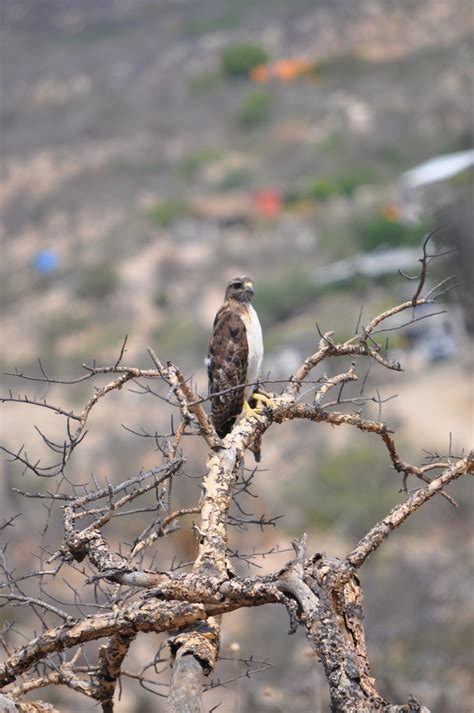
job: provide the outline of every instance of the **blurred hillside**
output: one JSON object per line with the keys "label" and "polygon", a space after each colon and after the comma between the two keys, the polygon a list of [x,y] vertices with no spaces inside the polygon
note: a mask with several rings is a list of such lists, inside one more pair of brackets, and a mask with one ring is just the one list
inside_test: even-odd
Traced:
{"label": "blurred hillside", "polygon": [[[80,375],[82,361],[113,364],[128,333],[126,363],[147,366],[146,345],[152,345],[161,359],[177,362],[205,394],[207,388],[203,362],[213,318],[228,278],[244,273],[254,276],[266,350],[264,373],[274,380],[285,379],[317,344],[316,320],[323,331],[335,329],[337,340],[353,334],[363,304],[362,319],[409,296],[412,286],[395,272],[403,253],[391,253],[392,270],[380,269],[387,249],[409,251],[403,270],[414,275],[419,241],[444,212],[472,190],[472,173],[463,172],[431,193],[418,223],[404,221],[399,185],[404,172],[436,155],[466,150],[472,146],[472,4],[467,0],[401,0],[396,3],[374,0],[211,1],[89,0],[3,0],[2,9],[1,189],[2,249],[0,300],[2,311],[0,367],[38,374],[37,356],[49,373],[61,379]],[[367,633],[375,674],[394,701],[411,691],[436,713],[468,713],[472,609],[469,490],[462,482],[453,493],[462,504],[456,513],[444,502],[432,502],[365,569]],[[277,532],[236,533],[234,547],[260,551],[308,530],[312,548],[339,554],[403,496],[382,452],[369,439],[301,424],[287,424],[268,432],[258,484],[258,515],[284,515]],[[457,294],[448,297],[448,312],[431,328],[392,333],[390,347],[407,371],[395,376],[373,369],[366,380],[367,391],[399,396],[385,405],[383,415],[399,432],[405,457],[419,463],[424,449],[447,453],[451,431],[454,452],[469,447],[472,436],[472,382],[468,373],[471,345]],[[270,615],[246,611],[229,617],[229,639],[262,659],[271,654],[275,668],[228,690],[207,693],[209,707],[223,699],[226,711],[326,711],[323,677],[298,636],[286,642],[287,622],[277,610]],[[122,391],[100,404],[83,447],[72,462],[71,477],[82,481],[91,470],[102,479],[157,463],[154,447],[124,432],[120,425],[157,429],[170,421],[159,403]],[[33,423],[52,436],[60,433],[56,415],[7,403],[3,423],[4,438],[13,450],[25,442],[44,455]],[[0,487],[2,514],[23,510],[28,526],[37,526],[34,513],[8,487],[27,481],[8,463]],[[371,275],[352,267],[343,279],[327,280],[328,266],[369,254],[379,267]],[[47,399],[77,406],[91,394],[84,385],[68,389],[51,388]],[[181,533],[175,540],[177,558],[187,559],[195,546],[192,533]],[[143,691],[135,702],[125,696],[121,711],[156,710]],[[191,446],[189,472],[202,473],[204,453]],[[453,268],[446,260],[436,267],[433,281],[449,275]],[[197,496],[198,485],[182,485],[183,503]],[[13,537],[19,546],[26,532],[19,523]],[[165,549],[160,567],[176,553]],[[18,389],[18,384],[5,379],[4,388]]]}

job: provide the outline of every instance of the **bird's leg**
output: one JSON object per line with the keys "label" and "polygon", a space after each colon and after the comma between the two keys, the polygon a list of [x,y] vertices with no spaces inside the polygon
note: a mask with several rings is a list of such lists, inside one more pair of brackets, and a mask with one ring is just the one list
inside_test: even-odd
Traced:
{"label": "bird's leg", "polygon": [[[263,422],[263,416],[271,412],[273,406],[273,402],[270,394],[255,390],[244,403],[244,412],[247,417],[254,417],[259,423]],[[261,458],[261,434],[257,432],[254,443],[248,447],[252,450],[256,463],[260,462]]]}
{"label": "bird's leg", "polygon": [[258,392],[253,392],[251,395],[249,400],[254,401],[264,405],[258,405],[256,409],[253,409],[263,413],[265,408],[270,409],[272,408],[273,404],[271,396],[264,393]]}
{"label": "bird's leg", "polygon": [[262,409],[251,407],[249,401],[252,400],[253,400],[253,393],[249,400],[248,402],[246,399],[244,402],[244,409],[246,417],[255,417],[259,421],[263,421],[262,414]]}
{"label": "bird's leg", "polygon": [[[264,413],[266,409],[271,410],[273,403],[270,395],[269,395],[255,391],[250,395],[249,399],[244,402],[244,409],[248,417],[253,416],[261,421]],[[250,405],[251,403],[257,406]]]}

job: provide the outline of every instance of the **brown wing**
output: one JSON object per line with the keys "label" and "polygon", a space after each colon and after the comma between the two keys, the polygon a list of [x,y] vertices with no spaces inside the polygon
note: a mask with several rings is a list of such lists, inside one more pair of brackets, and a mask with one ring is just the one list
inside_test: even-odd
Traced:
{"label": "brown wing", "polygon": [[[243,408],[248,359],[248,345],[245,325],[241,317],[227,306],[223,305],[217,314],[214,323],[213,334],[209,348],[208,365],[209,394],[211,398],[213,422],[217,432],[221,438],[229,433]],[[212,397],[216,392],[226,391],[226,393]],[[229,391],[230,387],[240,387]]]}

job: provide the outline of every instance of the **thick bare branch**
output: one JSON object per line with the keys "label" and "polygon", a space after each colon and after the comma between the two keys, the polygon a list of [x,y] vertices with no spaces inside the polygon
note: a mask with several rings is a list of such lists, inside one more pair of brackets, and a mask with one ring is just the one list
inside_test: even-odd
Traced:
{"label": "thick bare branch", "polygon": [[0,687],[15,680],[17,676],[27,670],[34,664],[52,653],[67,649],[89,641],[116,635],[132,635],[138,632],[161,632],[185,626],[208,617],[204,605],[195,604],[149,601],[147,602],[138,602],[117,612],[114,611],[77,620],[71,619],[70,623],[48,630],[34,639],[0,665]]}
{"label": "thick bare branch", "polygon": [[[271,419],[279,424],[288,419],[307,419],[317,422],[327,422],[334,426],[345,425],[352,426],[362,431],[378,435],[383,442],[389,454],[392,464],[396,471],[405,475],[412,475],[429,484],[430,480],[425,473],[427,467],[421,467],[410,464],[401,459],[394,439],[385,423],[364,419],[359,413],[351,414],[336,413],[322,409],[318,405],[305,403],[296,403],[284,396],[274,400]],[[440,493],[453,505],[457,505],[452,497],[442,489]]]}
{"label": "thick bare branch", "polygon": [[[61,475],[54,490],[23,494],[46,503],[49,520],[58,500],[64,504],[64,541],[48,561],[58,559],[63,570],[73,566],[82,583],[91,584],[92,602],[81,596],[81,585],[68,583],[74,602],[63,602],[47,593],[44,574],[56,574],[43,568],[44,554],[37,572],[13,578],[2,561],[4,601],[31,607],[40,621],[43,632],[14,653],[7,648],[7,659],[0,667],[0,686],[29,671],[30,678],[11,690],[17,698],[38,687],[63,684],[100,702],[104,713],[112,713],[115,692],[130,645],[139,632],[173,632],[169,644],[173,666],[168,706],[169,713],[200,711],[204,676],[214,670],[219,653],[222,615],[240,608],[283,602],[290,615],[291,628],[303,625],[312,650],[321,658],[328,680],[333,710],[343,712],[380,710],[389,713],[425,709],[413,699],[404,706],[391,706],[378,692],[371,677],[364,636],[362,592],[356,572],[395,529],[436,493],[456,504],[444,488],[455,479],[474,471],[473,458],[432,457],[427,465],[413,465],[402,460],[395,437],[382,418],[382,398],[377,390],[378,420],[366,418],[362,409],[370,399],[362,397],[368,374],[363,378],[360,396],[353,398],[348,384],[358,379],[354,361],[332,377],[309,374],[332,357],[365,358],[395,372],[402,366],[389,358],[375,338],[379,332],[396,330],[425,317],[414,317],[404,325],[391,326],[390,318],[409,309],[434,302],[444,281],[423,296],[428,266],[434,256],[428,253],[429,236],[425,242],[413,298],[371,318],[364,328],[360,312],[355,336],[338,345],[331,332],[319,333],[319,346],[293,374],[280,395],[267,394],[271,404],[260,413],[246,416],[221,441],[202,405],[207,399],[198,395],[176,364],[162,364],[152,349],[148,350],[155,369],[121,366],[127,340],[113,366],[84,366],[88,374],[67,384],[113,374],[113,379],[96,390],[78,415],[55,405],[8,396],[2,399],[47,407],[66,419],[66,439],[58,444],[38,429],[44,444],[55,454],[55,464],[46,467],[30,460],[23,447],[6,453],[39,477]],[[295,419],[349,426],[375,435],[383,442],[393,467],[403,478],[403,490],[410,474],[426,484],[377,523],[342,561],[320,555],[306,561],[306,538],[294,542],[296,558],[281,570],[261,577],[237,577],[229,559],[235,556],[252,563],[262,547],[247,556],[228,548],[228,526],[275,524],[276,517],[257,517],[240,502],[245,495],[253,496],[249,486],[255,471],[248,478],[242,470],[246,449],[256,451],[263,435],[273,424]],[[98,401],[133,380],[139,393],[153,395],[174,412],[169,433],[139,432],[153,439],[166,465],[142,472],[115,485],[100,486],[96,480],[76,487],[64,474],[72,453],[84,438],[90,413]],[[191,514],[200,516],[194,527],[199,537],[199,551],[190,571],[183,572],[183,563],[173,562],[168,572],[154,571],[149,546],[179,527],[182,517]],[[181,453],[189,436],[200,437],[210,449],[199,503],[175,503],[171,483],[185,460]],[[117,544],[106,536],[115,517],[151,514],[132,536],[132,545]],[[144,685],[163,685],[144,677],[145,670],[167,662],[158,655],[138,673],[126,673]],[[95,665],[87,661],[85,642],[103,639]],[[34,596],[23,589],[22,579],[36,580],[40,595]],[[51,615],[63,618],[63,624],[48,629]],[[43,383],[64,383],[50,378],[40,363]],[[335,388],[339,394],[331,403],[325,403],[327,394]],[[70,648],[76,653],[67,663],[62,652]],[[158,380],[160,387],[152,390],[147,380]],[[234,501],[242,516],[229,513]],[[148,493],[146,502],[129,504]],[[41,661],[44,669],[29,670]],[[79,654],[87,665],[77,665]],[[75,605],[73,618],[67,606]],[[12,517],[0,529],[13,523]]]}
{"label": "thick bare branch", "polygon": [[338,613],[335,609],[330,595],[314,578],[305,573],[303,562],[306,543],[304,539],[294,542],[297,558],[282,571],[278,583],[279,589],[295,598],[299,606],[299,618],[306,630],[306,636],[313,650],[321,659],[329,684],[332,708],[336,711],[363,711],[367,712],[382,708],[387,703],[377,692],[366,670],[361,666],[353,640],[348,631],[338,622]]}
{"label": "thick bare branch", "polygon": [[346,558],[343,565],[351,570],[358,569],[363,564],[370,554],[376,550],[392,532],[402,524],[406,519],[443,488],[451,482],[465,474],[474,473],[474,452],[468,456],[454,463],[433,480],[429,484],[412,495],[403,503],[394,507],[390,513],[370,530]]}
{"label": "thick bare branch", "polygon": [[191,655],[183,648],[179,648],[174,658],[172,676],[166,711],[169,713],[201,713],[201,709],[203,686],[203,669],[196,655]]}
{"label": "thick bare branch", "polygon": [[115,634],[109,638],[106,644],[99,649],[99,668],[96,675],[96,684],[93,691],[93,697],[101,702],[104,713],[111,713],[113,710],[113,699],[117,680],[120,675],[123,662],[129,650],[131,644],[135,638],[136,634],[134,632],[130,634]]}

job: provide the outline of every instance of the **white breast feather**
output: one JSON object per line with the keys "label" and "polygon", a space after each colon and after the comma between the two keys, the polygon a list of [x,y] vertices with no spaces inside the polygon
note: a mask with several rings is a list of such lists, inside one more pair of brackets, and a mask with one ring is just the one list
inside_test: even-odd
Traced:
{"label": "white breast feather", "polygon": [[255,387],[254,384],[260,378],[264,352],[261,327],[257,313],[251,305],[248,305],[247,312],[241,316],[246,326],[248,349],[247,383],[252,384],[246,391],[246,395],[250,394]]}

